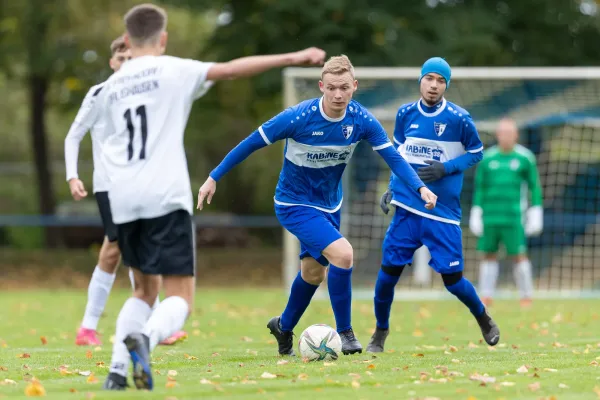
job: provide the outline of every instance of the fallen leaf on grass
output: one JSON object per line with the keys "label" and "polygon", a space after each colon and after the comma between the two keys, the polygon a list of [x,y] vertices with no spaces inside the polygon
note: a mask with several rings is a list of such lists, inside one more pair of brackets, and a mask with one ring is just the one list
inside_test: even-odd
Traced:
{"label": "fallen leaf on grass", "polygon": [[242,384],[257,384],[257,382],[253,380],[249,380],[245,379],[239,382]]}
{"label": "fallen leaf on grass", "polygon": [[262,373],[261,378],[266,379],[273,379],[277,378],[277,375],[272,374],[268,372],[263,372],[263,375]]}
{"label": "fallen leaf on grass", "polygon": [[93,354],[91,350],[88,350],[86,353],[86,357],[87,359],[91,359],[93,356]]}
{"label": "fallen leaf on grass", "polygon": [[17,383],[16,381],[9,379],[5,379],[2,381],[0,381],[0,384],[3,385],[16,385]]}
{"label": "fallen leaf on grass", "polygon": [[203,378],[200,380],[200,384],[207,385],[212,385],[213,383],[211,381],[204,378]]}
{"label": "fallen leaf on grass", "polygon": [[419,328],[415,329],[412,335],[414,336],[412,337],[421,337],[423,336],[423,332],[419,329],[417,329]]}
{"label": "fallen leaf on grass", "polygon": [[214,353],[212,353],[212,357],[216,357],[220,356],[220,353],[216,352]]}
{"label": "fallen leaf on grass", "polygon": [[349,373],[348,376],[352,377],[354,379],[360,379],[361,377],[361,375],[356,373]]}
{"label": "fallen leaf on grass", "polygon": [[544,368],[543,370],[547,372],[556,372],[559,370],[552,368]]}
{"label": "fallen leaf on grass", "polygon": [[518,373],[523,374],[528,372],[528,370],[527,366],[524,365],[520,367],[515,371]]}
{"label": "fallen leaf on grass", "polygon": [[356,381],[358,380],[354,380],[351,382],[351,386],[353,389],[357,389],[361,387],[360,382]]}
{"label": "fallen leaf on grass", "polygon": [[457,364],[462,362],[458,359],[452,359],[451,362]]}
{"label": "fallen leaf on grass", "polygon": [[416,353],[411,356],[415,357],[424,357],[424,354],[422,353]]}
{"label": "fallen leaf on grass", "polygon": [[589,365],[596,367],[600,364],[596,361],[594,360],[592,361],[591,361]]}
{"label": "fallen leaf on grass", "polygon": [[302,380],[307,380],[309,377],[309,375],[305,373],[302,373],[298,375],[297,379]]}
{"label": "fallen leaf on grass", "polygon": [[61,376],[66,376],[71,375],[74,373],[66,368],[60,367],[59,370],[59,372]]}
{"label": "fallen leaf on grass", "polygon": [[470,376],[470,380],[477,381],[484,383],[495,383],[497,378],[489,376],[486,374],[482,375],[478,373],[475,373]]}
{"label": "fallen leaf on grass", "polygon": [[46,392],[40,381],[34,378],[25,389],[25,395],[29,397],[38,397],[45,396]]}
{"label": "fallen leaf on grass", "polygon": [[192,360],[197,360],[198,358],[194,356],[188,354],[184,354],[185,359]]}
{"label": "fallen leaf on grass", "polygon": [[0,366],[0,371],[8,371],[8,368],[3,366]]}
{"label": "fallen leaf on grass", "polygon": [[105,365],[106,364],[102,361],[98,361],[97,363],[96,361],[96,366],[99,367],[104,367]]}
{"label": "fallen leaf on grass", "polygon": [[32,356],[28,353],[24,353],[17,356],[17,357],[22,359],[29,358]]}
{"label": "fallen leaf on grass", "polygon": [[562,389],[568,389],[569,387],[568,385],[561,383],[559,383],[558,387]]}
{"label": "fallen leaf on grass", "polygon": [[70,388],[69,391],[71,393],[77,393],[78,391],[74,388]]}
{"label": "fallen leaf on grass", "polygon": [[41,336],[40,338],[42,345],[46,345],[48,342],[46,337],[45,336]]}
{"label": "fallen leaf on grass", "polygon": [[247,336],[243,336],[242,338],[241,336],[241,341],[246,342],[253,342],[253,339]]}
{"label": "fallen leaf on grass", "polygon": [[173,388],[177,386],[177,382],[174,380],[168,380],[165,385],[166,388]]}
{"label": "fallen leaf on grass", "polygon": [[89,371],[79,371],[78,374],[82,376],[90,376],[91,374],[91,372]]}
{"label": "fallen leaf on grass", "polygon": [[500,382],[501,387],[502,386],[511,387],[516,385],[516,383],[514,382],[503,381],[505,382]]}
{"label": "fallen leaf on grass", "polygon": [[277,365],[284,365],[289,364],[289,361],[284,359],[280,360],[277,363]]}
{"label": "fallen leaf on grass", "polygon": [[449,347],[450,352],[457,352],[458,350],[458,348],[452,345],[450,346]]}
{"label": "fallen leaf on grass", "polygon": [[429,382],[434,383],[447,383],[448,381],[448,379],[446,378],[441,378],[437,379],[431,378],[430,377]]}
{"label": "fallen leaf on grass", "polygon": [[369,364],[367,367],[367,369],[374,369],[377,367],[373,364]]}
{"label": "fallen leaf on grass", "polygon": [[94,384],[98,382],[98,379],[92,372],[88,377],[86,381],[86,382],[90,384]]}
{"label": "fallen leaf on grass", "polygon": [[175,370],[169,370],[167,374],[168,377],[174,377],[178,375],[178,372]]}
{"label": "fallen leaf on grass", "polygon": [[528,385],[528,389],[533,392],[539,390],[541,388],[541,384],[540,382],[536,382]]}
{"label": "fallen leaf on grass", "polygon": [[324,362],[323,366],[324,365],[326,367],[334,366],[337,364],[334,362]]}

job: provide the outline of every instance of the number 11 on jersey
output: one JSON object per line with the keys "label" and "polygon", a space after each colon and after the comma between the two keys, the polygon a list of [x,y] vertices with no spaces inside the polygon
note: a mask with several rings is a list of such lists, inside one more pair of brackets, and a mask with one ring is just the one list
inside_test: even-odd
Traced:
{"label": "number 11 on jersey", "polygon": [[[139,154],[139,159],[145,159],[145,153],[147,137],[147,122],[146,109],[143,104],[135,109],[136,115],[140,117],[141,125],[141,131],[142,147]],[[135,131],[132,118],[132,110],[128,108],[124,115],[129,133],[128,156],[128,161],[132,160],[133,156],[133,142]]]}

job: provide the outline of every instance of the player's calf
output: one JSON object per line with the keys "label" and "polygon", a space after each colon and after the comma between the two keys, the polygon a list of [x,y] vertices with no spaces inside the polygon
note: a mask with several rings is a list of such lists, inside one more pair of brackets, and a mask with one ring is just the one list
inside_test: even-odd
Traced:
{"label": "player's calf", "polygon": [[121,254],[118,245],[117,241],[109,241],[108,237],[105,237],[102,246],[100,250],[98,264],[99,268],[103,271],[110,274],[115,274],[119,264]]}

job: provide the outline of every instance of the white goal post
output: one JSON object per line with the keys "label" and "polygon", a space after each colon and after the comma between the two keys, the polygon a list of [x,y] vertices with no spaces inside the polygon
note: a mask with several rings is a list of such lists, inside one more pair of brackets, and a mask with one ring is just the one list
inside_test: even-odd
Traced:
{"label": "white goal post", "polygon": [[[600,193],[600,176],[595,173],[596,165],[600,171],[600,68],[590,67],[518,67],[482,68],[458,67],[452,69],[452,79],[446,97],[471,112],[486,148],[494,143],[493,132],[498,120],[506,115],[515,119],[521,130],[521,142],[532,149],[536,155],[544,189],[545,231],[541,237],[530,240],[530,256],[534,265],[537,297],[597,296],[600,292],[600,262],[597,267],[595,261],[600,255]],[[390,217],[378,212],[378,198],[387,185],[390,170],[365,152],[365,157],[355,153],[344,175],[344,205],[342,211],[342,232],[355,248],[354,286],[370,294],[379,269],[381,242]],[[420,68],[388,67],[356,67],[355,73],[360,85],[355,98],[370,110],[391,136],[398,106],[419,99],[418,82]],[[398,293],[410,298],[436,298],[445,296],[442,283],[428,270],[428,252],[424,247],[414,261],[412,271],[403,275]],[[284,106],[288,107],[320,94],[317,83],[320,78],[320,68],[286,68],[284,72]],[[466,174],[463,197],[463,245],[465,252],[465,275],[476,282],[479,260],[476,250],[476,239],[466,228],[472,193],[472,172]],[[284,230],[283,251],[283,278],[286,289],[290,287],[299,269],[299,245],[296,239]],[[504,268],[499,282],[499,297],[514,296],[511,268]],[[373,171],[363,175],[370,167]]]}

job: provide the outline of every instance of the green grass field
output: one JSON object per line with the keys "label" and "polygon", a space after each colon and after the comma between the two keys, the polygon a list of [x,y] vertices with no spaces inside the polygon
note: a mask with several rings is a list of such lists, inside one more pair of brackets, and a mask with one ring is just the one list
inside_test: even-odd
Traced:
{"label": "green grass field", "polygon": [[[270,317],[280,312],[286,299],[280,290],[210,290],[198,289],[194,315],[187,322],[188,340],[173,347],[158,347],[153,356],[156,386],[152,393],[129,390],[123,393],[108,393],[100,390],[110,362],[111,347],[110,342],[117,313],[128,292],[124,291],[113,293],[100,327],[105,343],[101,348],[80,348],[73,344],[75,331],[81,318],[86,297],[84,291],[40,291],[8,292],[0,293],[0,398],[23,398],[33,376],[40,381],[49,399],[186,399],[209,398],[304,399],[376,399],[383,398],[406,399],[595,399],[600,397],[600,337],[600,323],[595,300],[565,301],[537,301],[532,309],[523,312],[516,301],[500,302],[491,310],[502,331],[501,343],[493,349],[481,344],[479,330],[466,309],[456,301],[424,302],[398,302],[394,304],[392,330],[385,353],[376,357],[366,354],[343,357],[335,363],[305,363],[296,359],[283,364],[276,354],[276,345],[264,326]],[[365,347],[374,323],[371,302],[355,302],[353,313],[355,331]],[[334,323],[328,302],[318,301],[312,304],[296,332],[313,323]],[[516,371],[525,365],[528,371]]]}

